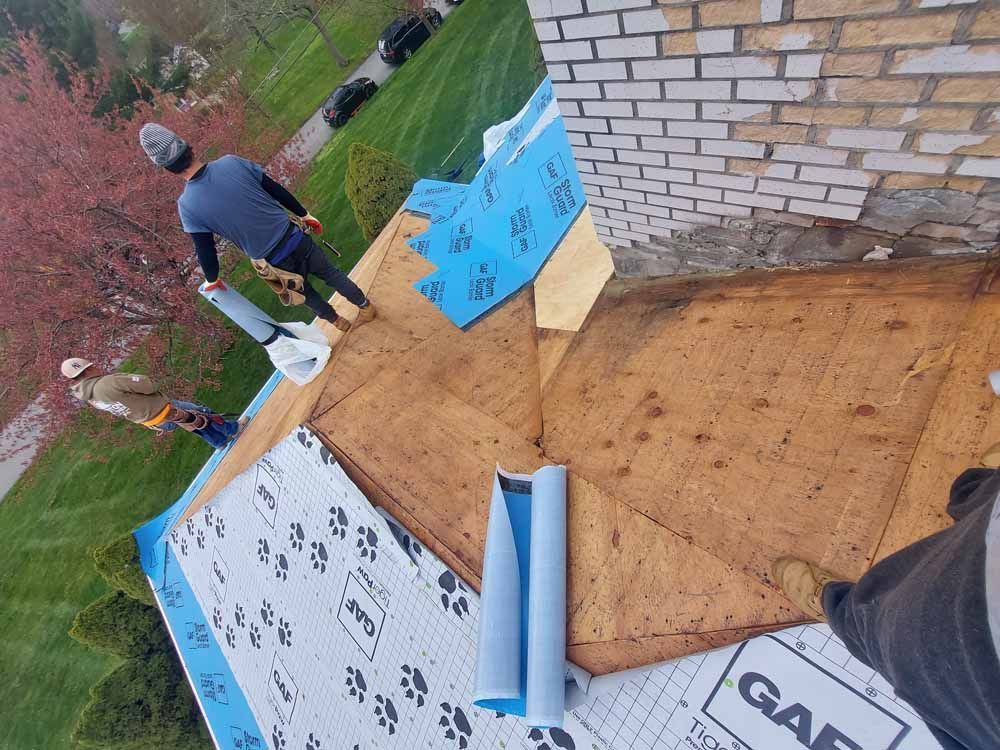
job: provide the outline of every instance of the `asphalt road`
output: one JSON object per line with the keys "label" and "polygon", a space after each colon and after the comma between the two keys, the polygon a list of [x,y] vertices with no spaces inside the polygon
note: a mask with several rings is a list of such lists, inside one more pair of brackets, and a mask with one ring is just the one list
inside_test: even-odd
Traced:
{"label": "asphalt road", "polygon": [[[287,155],[304,162],[311,161],[331,138],[334,130],[322,120],[321,110],[317,109],[296,134],[286,145],[283,150]],[[376,50],[344,80],[349,81],[362,77],[372,78],[379,86],[394,72],[397,67],[383,63]],[[444,0],[432,0],[425,5],[437,8],[443,16],[447,16],[455,6],[445,4]]]}

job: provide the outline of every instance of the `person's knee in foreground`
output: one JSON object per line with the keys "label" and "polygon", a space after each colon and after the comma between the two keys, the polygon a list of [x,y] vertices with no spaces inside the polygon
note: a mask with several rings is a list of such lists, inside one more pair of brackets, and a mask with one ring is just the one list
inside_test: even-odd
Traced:
{"label": "person's knee in foreground", "polygon": [[[353,325],[340,317],[326,300],[308,282],[309,275],[317,276],[359,309],[354,327],[376,318],[375,307],[351,279],[333,265],[326,255],[298,225],[303,224],[312,233],[322,233],[323,227],[290,192],[266,174],[262,166],[232,154],[206,163],[195,159],[191,146],[170,130],[156,123],[146,123],[140,131],[140,145],[154,164],[182,177],[187,183],[177,202],[182,227],[191,237],[210,290],[224,285],[220,278],[215,234],[230,241],[266,270],[269,266],[300,277],[305,304],[319,317],[346,332]],[[297,218],[297,222],[290,221],[289,212]]]}
{"label": "person's knee in foreground", "polygon": [[223,447],[242,431],[247,422],[246,418],[227,420],[206,407],[186,402],[168,399],[148,377],[130,373],[101,373],[90,361],[80,358],[69,358],[61,364],[62,375],[73,381],[70,391],[73,396],[93,407],[141,425],[162,434],[181,428],[196,435],[216,448]]}
{"label": "person's knee in foreground", "polygon": [[953,483],[948,511],[955,525],[896,552],[872,567],[856,584],[841,580],[833,574],[803,560],[784,558],[776,562],[772,573],[785,594],[811,617],[826,621],[854,656],[883,675],[891,683],[899,696],[917,711],[946,750],[983,750],[1000,748],[1000,518],[1000,473],[992,469],[968,469]]}

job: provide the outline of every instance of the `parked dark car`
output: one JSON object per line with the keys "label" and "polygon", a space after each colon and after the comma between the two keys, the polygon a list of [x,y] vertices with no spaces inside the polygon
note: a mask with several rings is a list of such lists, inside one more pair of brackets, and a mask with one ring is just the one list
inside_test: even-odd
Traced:
{"label": "parked dark car", "polygon": [[[417,48],[430,37],[431,33],[421,19],[416,13],[408,13],[398,17],[385,29],[378,41],[378,49],[381,59],[385,62],[392,64],[399,64],[410,58]],[[425,8],[421,12],[433,28],[439,28],[443,22],[443,18],[440,12],[433,8]]]}
{"label": "parked dark car", "polygon": [[337,128],[342,127],[379,88],[371,78],[360,78],[336,88],[324,104],[322,108],[323,119],[332,127]]}

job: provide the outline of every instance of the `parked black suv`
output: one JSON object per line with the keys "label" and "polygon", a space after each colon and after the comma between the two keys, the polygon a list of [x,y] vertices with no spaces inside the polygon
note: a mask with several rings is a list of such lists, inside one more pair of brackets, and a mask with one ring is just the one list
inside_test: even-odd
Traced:
{"label": "parked black suv", "polygon": [[[410,58],[417,48],[430,36],[430,31],[426,27],[421,18],[415,13],[408,13],[398,17],[385,29],[378,41],[378,50],[381,58],[384,62],[392,64],[399,64]],[[434,28],[439,28],[443,22],[443,18],[440,12],[433,8],[425,8],[420,12]]]}
{"label": "parked black suv", "polygon": [[360,78],[348,83],[337,87],[323,105],[322,110],[323,119],[332,127],[339,128],[346,124],[349,119],[359,110],[363,103],[372,97],[379,88],[371,78]]}

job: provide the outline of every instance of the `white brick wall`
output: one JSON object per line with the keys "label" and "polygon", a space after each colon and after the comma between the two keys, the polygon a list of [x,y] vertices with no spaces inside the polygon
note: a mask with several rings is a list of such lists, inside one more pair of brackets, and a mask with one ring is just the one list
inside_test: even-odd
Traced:
{"label": "white brick wall", "polygon": [[627,37],[603,39],[596,40],[597,55],[602,58],[625,58],[654,57],[657,53],[656,39],[652,35],[642,37]]}
{"label": "white brick wall", "polygon": [[560,23],[563,38],[568,40],[585,39],[608,36],[618,36],[621,32],[618,14],[609,14],[565,20]]}
{"label": "white brick wall", "polygon": [[[996,7],[996,0],[916,0],[892,4],[831,0],[828,11],[815,0],[527,0],[600,235],[607,241],[626,246],[705,224],[727,227],[731,219],[753,217],[808,226],[814,217],[850,222],[858,220],[870,189],[895,176],[894,186],[944,185],[925,178],[962,180],[953,189],[1000,177],[1000,74],[1000,30],[990,34],[981,14]],[[921,11],[955,5],[968,10]],[[947,32],[932,33],[935,24],[949,24]]]}

